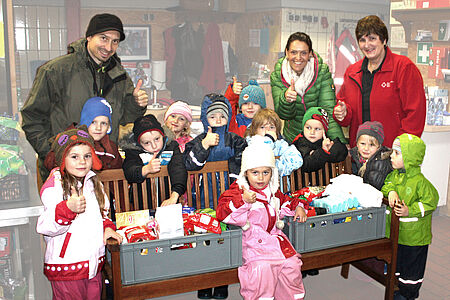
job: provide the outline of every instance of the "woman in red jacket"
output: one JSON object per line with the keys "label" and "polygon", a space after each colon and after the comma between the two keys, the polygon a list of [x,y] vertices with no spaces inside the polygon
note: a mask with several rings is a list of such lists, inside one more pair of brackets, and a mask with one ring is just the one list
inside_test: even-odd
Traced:
{"label": "woman in red jacket", "polygon": [[410,133],[420,137],[424,129],[426,114],[426,102],[422,77],[419,70],[411,60],[405,56],[394,54],[387,45],[388,33],[386,26],[379,17],[372,15],[359,19],[355,32],[359,47],[365,58],[348,67],[344,76],[344,82],[337,96],[338,102],[333,111],[333,116],[340,126],[349,126],[350,147],[354,147],[356,143],[356,134],[359,125],[367,121],[378,121],[383,124],[385,131],[385,138],[383,144],[390,147],[395,137],[403,133]]}

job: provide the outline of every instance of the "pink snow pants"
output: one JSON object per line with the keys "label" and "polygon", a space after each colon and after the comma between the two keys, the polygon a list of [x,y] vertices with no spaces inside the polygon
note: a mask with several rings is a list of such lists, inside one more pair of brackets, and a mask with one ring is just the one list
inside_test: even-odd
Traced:
{"label": "pink snow pants", "polygon": [[240,293],[245,300],[267,300],[271,299],[282,300],[303,299],[305,295],[301,272],[301,268],[302,262],[299,255],[296,255],[284,260],[262,260],[250,262],[238,268],[238,274],[241,286]]}
{"label": "pink snow pants", "polygon": [[50,281],[52,288],[53,296],[53,300],[81,300],[79,299],[88,300],[101,300],[102,282],[102,273],[100,270],[97,275],[91,279],[87,279],[66,281]]}

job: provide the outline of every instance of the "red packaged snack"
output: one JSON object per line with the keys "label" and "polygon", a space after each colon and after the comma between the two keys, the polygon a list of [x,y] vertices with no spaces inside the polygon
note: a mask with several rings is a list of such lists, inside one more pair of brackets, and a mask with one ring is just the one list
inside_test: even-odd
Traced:
{"label": "red packaged snack", "polygon": [[149,229],[145,226],[133,226],[129,227],[126,227],[124,230],[125,235],[129,243],[139,242],[149,240],[154,240],[158,238],[154,235],[155,234],[150,233]]}
{"label": "red packaged snack", "polygon": [[189,218],[189,223],[193,224],[195,226],[213,233],[220,234],[222,231],[220,224],[220,222],[215,218],[205,213],[197,213],[193,215],[189,215],[188,220]]}

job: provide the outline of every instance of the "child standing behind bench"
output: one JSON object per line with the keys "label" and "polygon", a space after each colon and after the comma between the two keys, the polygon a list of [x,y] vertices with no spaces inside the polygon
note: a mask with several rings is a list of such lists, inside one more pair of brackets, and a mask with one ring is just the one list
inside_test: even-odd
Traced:
{"label": "child standing behind bench", "polygon": [[[201,115],[200,117],[204,127],[204,133],[200,134],[193,140],[186,144],[185,152],[183,153],[187,171],[201,170],[207,161],[217,161],[228,160],[229,176],[232,181],[236,179],[240,171],[242,152],[247,145],[246,140],[235,133],[228,132],[230,121],[231,111],[231,107],[228,100],[223,95],[213,94],[209,94],[205,96],[201,106]],[[212,289],[204,289],[198,291],[198,299],[226,299],[228,296],[228,286],[220,286],[215,288],[213,294]],[[209,201],[209,207],[214,208],[212,196],[204,201]],[[212,195],[212,183],[208,194]],[[216,180],[216,178],[208,178],[208,181],[212,180]],[[226,186],[228,186],[228,181],[226,177]],[[200,190],[204,194],[202,186]],[[203,197],[200,196],[202,200],[203,203]]]}
{"label": "child standing behind bench", "polygon": [[164,123],[163,127],[164,131],[168,137],[178,142],[181,153],[185,151],[185,144],[194,139],[190,135],[190,127],[192,120],[192,111],[188,104],[182,101],[176,101],[170,105],[165,113],[164,118]]}
{"label": "child standing behind bench", "polygon": [[[423,161],[426,147],[424,142],[416,136],[405,133],[396,138],[393,143],[391,158],[393,170],[386,178],[385,184],[382,188],[383,194],[388,197],[390,206],[395,214],[400,217],[399,221],[398,256],[396,270],[396,276],[398,273],[399,289],[394,295],[395,300],[415,299],[419,297],[419,290],[423,282],[428,250],[428,246],[431,242],[432,236],[431,228],[433,211],[436,209],[439,198],[438,192],[434,187],[424,176],[421,172],[420,166]],[[389,237],[390,215],[386,219],[387,236]]]}
{"label": "child standing behind bench", "polygon": [[[81,112],[80,122],[77,126],[86,125],[88,128],[88,132],[94,140],[94,144],[95,152],[101,161],[102,163],[102,170],[122,168],[122,158],[119,153],[117,145],[112,141],[110,140],[109,135],[111,132],[111,116],[112,110],[110,105],[107,100],[101,97],[93,97],[86,101]],[[55,155],[53,151],[50,151],[47,155],[44,163],[46,168],[50,171],[57,166],[55,160]],[[76,128],[76,122],[65,130]]]}
{"label": "child standing behind bench", "polygon": [[179,147],[178,142],[169,139],[165,136],[162,128],[155,116],[150,114],[140,117],[135,120],[132,133],[127,139],[123,139],[121,143],[122,148],[125,152],[125,159],[123,165],[124,174],[129,183],[142,183],[150,173],[158,173],[161,169],[161,165],[168,165],[168,170],[172,191],[170,197],[162,202],[161,206],[176,204],[180,195],[183,195],[186,190],[187,173]]}
{"label": "child standing behind bench", "polygon": [[217,218],[225,223],[243,227],[242,245],[243,265],[237,270],[241,287],[240,293],[245,300],[264,299],[303,299],[305,295],[301,271],[302,262],[299,255],[295,250],[282,230],[284,223],[280,219],[286,216],[293,216],[301,222],[305,222],[307,217],[303,206],[297,199],[290,202],[291,198],[279,192],[279,178],[274,155],[270,146],[262,142],[249,145],[243,152],[241,172],[237,181],[231,185],[229,189],[220,196],[217,211]]}
{"label": "child standing behind bench", "polygon": [[232,111],[230,124],[229,128],[230,132],[233,132],[244,138],[245,131],[250,125],[256,113],[261,109],[266,108],[266,100],[264,91],[255,80],[250,80],[248,85],[244,88],[242,87],[242,83],[237,81],[238,80],[233,76],[233,83],[229,85],[225,93],[225,97],[229,100]]}
{"label": "child standing behind bench", "polygon": [[263,141],[271,146],[274,152],[274,155],[280,157],[275,161],[281,181],[282,176],[290,175],[293,171],[298,169],[302,166],[303,160],[301,154],[294,145],[290,145],[283,139],[281,134],[282,126],[281,120],[274,110],[266,108],[263,108],[257,112],[253,119],[251,126],[247,130],[245,134],[248,145],[254,141]]}
{"label": "child standing behind bench", "polygon": [[365,182],[380,190],[384,184],[387,175],[393,170],[391,164],[390,157],[392,150],[381,144],[384,142],[384,132],[383,125],[377,121],[366,121],[358,127],[356,146],[349,151],[352,158],[352,173],[361,176]]}
{"label": "child standing behind bench", "polygon": [[344,161],[348,154],[348,150],[338,137],[331,141],[326,135],[329,125],[328,114],[326,110],[320,107],[310,107],[304,114],[302,124],[303,132],[298,135],[294,138],[293,143],[300,152],[303,158],[303,164],[301,168],[304,172],[314,172],[323,168],[326,162],[335,163]]}

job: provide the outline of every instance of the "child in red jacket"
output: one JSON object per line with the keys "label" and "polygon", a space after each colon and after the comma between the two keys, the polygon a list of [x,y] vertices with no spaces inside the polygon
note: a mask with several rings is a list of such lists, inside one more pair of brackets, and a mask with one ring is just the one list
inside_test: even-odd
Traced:
{"label": "child in red jacket", "polygon": [[231,116],[229,131],[237,134],[242,137],[244,137],[244,133],[251,123],[254,116],[261,108],[266,108],[266,103],[265,94],[263,90],[255,80],[250,80],[249,85],[242,89],[242,83],[237,81],[237,79],[233,76],[233,83],[229,85],[224,96],[229,100],[232,108],[232,118]]}

